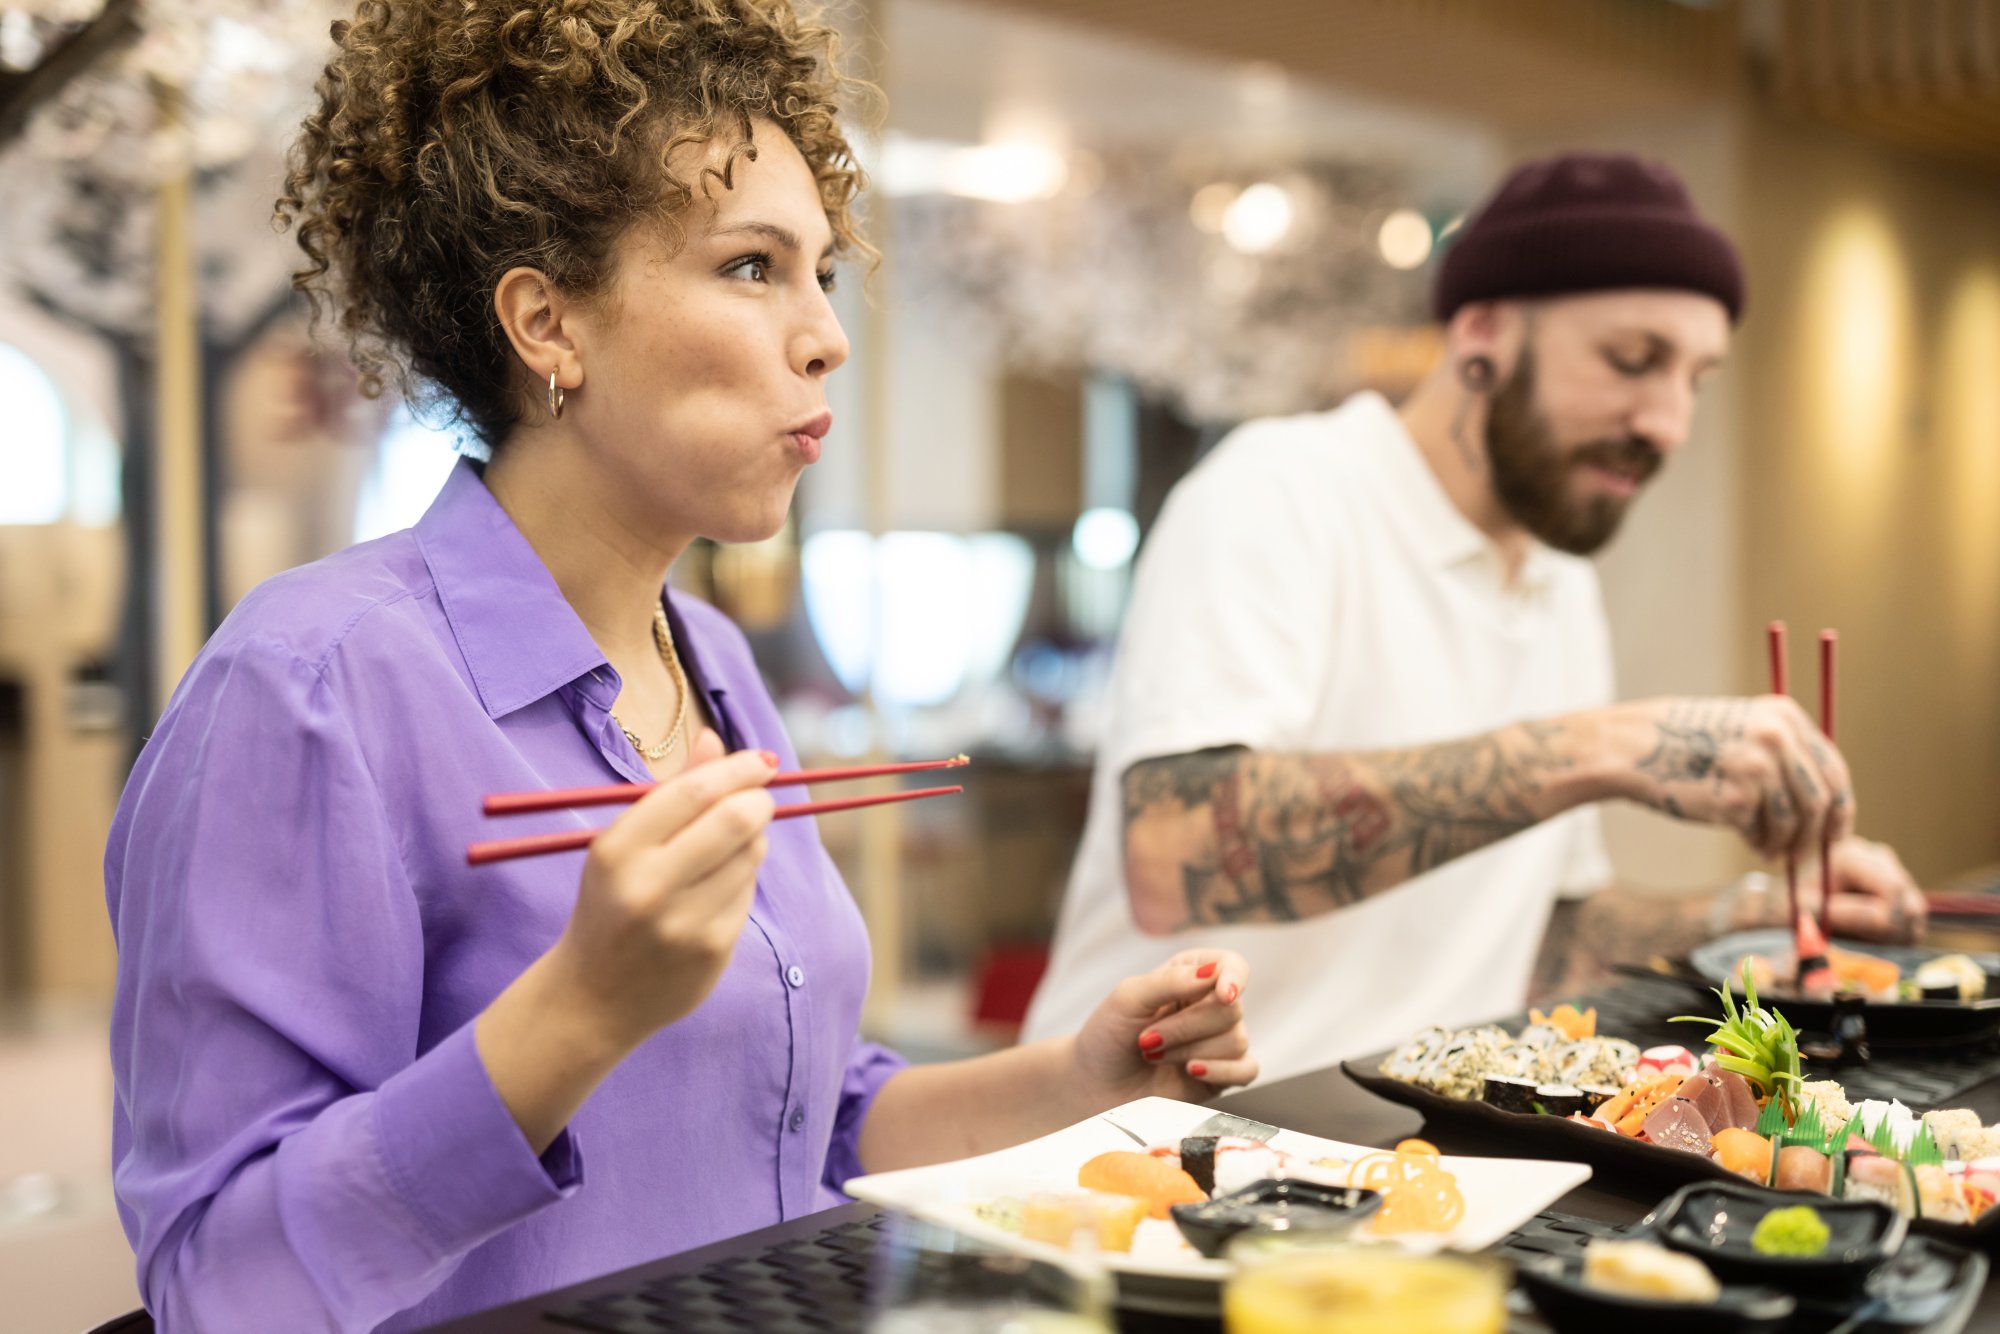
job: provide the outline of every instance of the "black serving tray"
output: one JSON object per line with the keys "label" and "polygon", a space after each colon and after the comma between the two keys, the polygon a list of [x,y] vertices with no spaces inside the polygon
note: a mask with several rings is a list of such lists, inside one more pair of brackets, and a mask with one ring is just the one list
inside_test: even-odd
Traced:
{"label": "black serving tray", "polygon": [[1777,1287],[1803,1296],[1859,1289],[1866,1277],[1899,1251],[1909,1223],[1894,1209],[1878,1201],[1821,1199],[1810,1204],[1831,1230],[1826,1251],[1816,1256],[1764,1255],[1750,1244],[1756,1225],[1773,1210],[1797,1205],[1799,1192],[1781,1192],[1740,1182],[1736,1183],[1699,1183],[1681,1188],[1648,1217],[1646,1224],[1667,1248],[1698,1257],[1723,1282]]}
{"label": "black serving tray", "polygon": [[1543,1320],[1558,1334],[1686,1334],[1697,1329],[1704,1334],[1777,1334],[1788,1329],[1798,1305],[1794,1296],[1772,1289],[1724,1285],[1715,1303],[1684,1303],[1617,1294],[1590,1288],[1582,1280],[1583,1257],[1577,1256],[1537,1256],[1522,1261],[1515,1266],[1516,1285],[1525,1293]]}
{"label": "black serving tray", "polygon": [[[1983,1254],[1923,1237],[1912,1237],[1856,1292],[1798,1298],[1772,1289],[1723,1284],[1723,1302],[1713,1306],[1655,1302],[1596,1293],[1580,1284],[1581,1254],[1527,1256],[1515,1261],[1516,1286],[1554,1334],[1753,1334],[1820,1334],[1848,1327],[1860,1334],[1957,1334],[1966,1329],[1984,1287],[1990,1265]],[[1901,1293],[1889,1306],[1875,1305],[1877,1296]],[[1644,1237],[1643,1225],[1635,1225],[1628,1235]],[[1859,1325],[1846,1324],[1859,1315]]]}
{"label": "black serving tray", "polygon": [[[1976,1001],[1865,1001],[1862,1007],[1871,1044],[1891,1046],[1937,1046],[1972,1045],[2000,1032],[2000,955],[1841,940],[1834,943],[1844,949],[1872,955],[1897,963],[1907,975],[1921,964],[1951,953],[1967,953],[1989,976],[1988,996]],[[1740,980],[1729,975],[1732,964],[1746,954],[1789,955],[1793,949],[1790,933],[1782,928],[1764,928],[1719,937],[1690,951],[1683,967],[1667,975],[1704,993],[1710,1009],[1716,1006],[1715,996],[1705,994],[1728,979],[1740,990]],[[1802,997],[1783,987],[1759,995],[1760,1002],[1778,1010],[1800,1031],[1825,1031],[1833,1024],[1833,1003]]]}
{"label": "black serving tray", "polygon": [[[1703,1182],[1750,1185],[1709,1158],[1664,1147],[1552,1115],[1506,1112],[1482,1101],[1451,1099],[1379,1072],[1386,1054],[1343,1062],[1341,1068],[1355,1082],[1376,1095],[1418,1110],[1428,1122],[1479,1136],[1477,1152],[1527,1158],[1546,1158],[1587,1163],[1613,1181],[1644,1187],[1674,1187]],[[2000,1208],[1994,1208],[1970,1226],[1916,1218],[1910,1221],[1910,1231],[1988,1250],[2000,1245]],[[1772,1192],[1789,1202],[1809,1203],[1828,1198],[1806,1192]]]}

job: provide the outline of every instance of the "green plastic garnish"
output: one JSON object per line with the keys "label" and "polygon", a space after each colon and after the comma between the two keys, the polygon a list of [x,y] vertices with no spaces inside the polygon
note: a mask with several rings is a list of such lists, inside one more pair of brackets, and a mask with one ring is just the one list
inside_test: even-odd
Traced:
{"label": "green plastic garnish", "polygon": [[1715,991],[1722,1003],[1725,1018],[1719,1023],[1710,1016],[1676,1016],[1671,1021],[1709,1024],[1716,1026],[1705,1040],[1722,1051],[1715,1061],[1719,1067],[1737,1073],[1779,1104],[1787,1121],[1796,1118],[1803,1083],[1797,1033],[1782,1015],[1759,1005],[1748,964],[1742,973],[1745,1001],[1739,1010],[1728,981]]}
{"label": "green plastic garnish", "polygon": [[1765,1215],[1752,1234],[1751,1247],[1760,1254],[1805,1257],[1818,1256],[1826,1250],[1831,1231],[1815,1210],[1808,1206],[1791,1206],[1776,1209]]}
{"label": "green plastic garnish", "polygon": [[1928,1123],[1920,1122],[1919,1127],[1904,1157],[1905,1161],[1913,1166],[1942,1165],[1945,1158],[1935,1139]]}

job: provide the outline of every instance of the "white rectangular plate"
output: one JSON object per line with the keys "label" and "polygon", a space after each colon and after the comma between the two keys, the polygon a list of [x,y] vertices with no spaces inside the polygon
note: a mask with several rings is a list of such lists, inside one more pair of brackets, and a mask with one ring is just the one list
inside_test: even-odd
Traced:
{"label": "white rectangular plate", "polygon": [[[1212,1108],[1155,1097],[1131,1102],[1098,1116],[1022,1145],[973,1158],[921,1168],[868,1175],[848,1181],[843,1189],[855,1198],[918,1216],[1012,1251],[1054,1257],[1056,1250],[983,1222],[972,1211],[977,1204],[1004,1197],[1022,1198],[1037,1191],[1076,1191],[1080,1165],[1101,1152],[1139,1148],[1119,1127],[1123,1126],[1152,1144],[1174,1143],[1213,1113]],[[1413,1247],[1478,1251],[1498,1241],[1592,1175],[1589,1166],[1567,1162],[1446,1156],[1442,1164],[1455,1175],[1466,1200],[1465,1218],[1445,1237],[1408,1237]],[[1206,1259],[1185,1242],[1171,1221],[1148,1219],[1141,1223],[1130,1254],[1103,1255],[1105,1266],[1120,1275],[1219,1281],[1231,1272],[1227,1261]],[[1270,1142],[1302,1164],[1325,1157],[1352,1161],[1379,1150],[1282,1130]]]}

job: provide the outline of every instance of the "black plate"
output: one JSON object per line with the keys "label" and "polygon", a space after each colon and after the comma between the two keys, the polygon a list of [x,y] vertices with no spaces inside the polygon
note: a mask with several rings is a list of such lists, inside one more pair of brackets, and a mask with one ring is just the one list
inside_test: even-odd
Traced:
{"label": "black plate", "polygon": [[[1379,1072],[1386,1054],[1342,1063],[1342,1070],[1360,1086],[1386,1099],[1416,1109],[1430,1122],[1479,1135],[1478,1147],[1464,1152],[1583,1162],[1624,1184],[1673,1187],[1696,1183],[1748,1184],[1710,1159],[1691,1153],[1659,1146],[1555,1116],[1506,1112],[1480,1101],[1450,1099]],[[1909,1222],[1912,1231],[1966,1245],[1990,1248],[2000,1243],[2000,1208],[1994,1208],[1970,1226],[1920,1219]],[[1783,1192],[1780,1197],[1795,1202],[1812,1203],[1829,1198],[1805,1192]]]}
{"label": "black plate", "polygon": [[1725,1285],[1716,1303],[1671,1302],[1610,1293],[1586,1286],[1582,1279],[1582,1256],[1541,1256],[1516,1264],[1517,1283],[1556,1334],[1678,1334],[1774,1334],[1787,1326],[1798,1305],[1794,1296],[1774,1289]]}
{"label": "black plate", "polygon": [[1205,1256],[1216,1258],[1231,1239],[1249,1232],[1290,1232],[1331,1239],[1347,1233],[1379,1209],[1384,1199],[1377,1191],[1353,1187],[1336,1187],[1302,1180],[1265,1179],[1199,1203],[1173,1206],[1170,1212],[1182,1235]]}
{"label": "black plate", "polygon": [[[1978,1001],[1866,1001],[1863,1006],[1870,1042],[1888,1045],[1969,1045],[2000,1030],[2000,955],[1972,953],[1968,956],[1989,974],[1989,996]],[[1685,971],[1670,975],[1704,992],[1720,985],[1733,962],[1746,954],[1791,954],[1790,934],[1781,928],[1767,928],[1721,936],[1689,952]],[[1767,996],[1760,991],[1760,1001],[1776,1006],[1800,1031],[1825,1031],[1833,1022],[1833,1003],[1801,997],[1781,988]],[[1956,951],[1840,940],[1833,942],[1848,950],[1877,956],[1898,964],[1907,975],[1923,963]],[[1714,995],[1706,995],[1710,1007],[1716,1006]]]}
{"label": "black plate", "polygon": [[1897,1253],[1907,1231],[1907,1221],[1892,1208],[1880,1202],[1819,1199],[1810,1204],[1831,1232],[1826,1252],[1814,1257],[1765,1255],[1750,1244],[1754,1229],[1771,1210],[1803,1204],[1798,1192],[1780,1192],[1744,1183],[1722,1184],[1697,1183],[1678,1190],[1644,1222],[1669,1249],[1697,1256],[1725,1282],[1774,1286],[1803,1295],[1858,1289],[1871,1272]]}

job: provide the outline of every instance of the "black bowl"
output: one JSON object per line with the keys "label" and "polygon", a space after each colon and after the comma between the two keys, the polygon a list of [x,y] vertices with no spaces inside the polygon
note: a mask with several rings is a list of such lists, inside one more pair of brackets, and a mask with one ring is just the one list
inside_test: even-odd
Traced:
{"label": "black bowl", "polygon": [[1199,1203],[1172,1206],[1171,1216],[1185,1238],[1205,1256],[1217,1257],[1232,1238],[1247,1233],[1298,1233],[1320,1238],[1336,1237],[1351,1230],[1381,1208],[1382,1196],[1376,1191],[1351,1187],[1336,1187],[1303,1180],[1266,1179]]}
{"label": "black bowl", "polygon": [[[1894,1255],[1906,1235],[1908,1220],[1880,1201],[1848,1201],[1776,1191],[1746,1184],[1699,1183],[1682,1188],[1663,1202],[1645,1222],[1664,1246],[1699,1257],[1726,1283],[1767,1284],[1805,1295],[1853,1290],[1862,1285],[1870,1271]],[[1813,1208],[1831,1231],[1826,1251],[1814,1257],[1768,1255],[1754,1250],[1750,1241],[1757,1224],[1772,1210],[1803,1205]]]}
{"label": "black bowl", "polygon": [[1582,1279],[1582,1256],[1536,1256],[1516,1263],[1516,1280],[1542,1316],[1558,1334],[1605,1334],[1685,1334],[1694,1329],[1706,1334],[1772,1334],[1785,1328],[1798,1306],[1792,1295],[1769,1287],[1724,1286],[1714,1303],[1669,1301],[1614,1293],[1587,1286]]}

